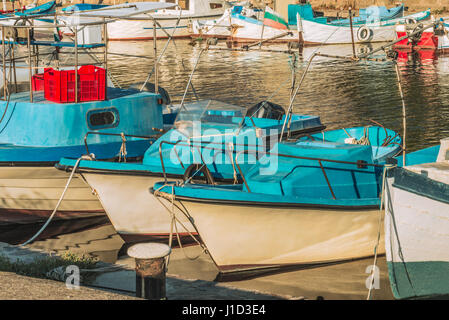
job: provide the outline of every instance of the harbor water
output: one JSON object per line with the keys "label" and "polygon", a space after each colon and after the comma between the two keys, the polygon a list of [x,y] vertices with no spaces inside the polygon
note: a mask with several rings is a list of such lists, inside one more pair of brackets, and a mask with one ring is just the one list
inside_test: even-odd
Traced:
{"label": "harbor water", "polygon": [[[355,62],[319,57],[315,57],[309,71],[294,103],[294,113],[319,115],[328,129],[357,126],[372,125],[371,119],[395,131],[402,132],[402,106],[393,61],[369,61]],[[236,51],[210,50],[203,53],[192,80],[198,96],[202,99],[213,98],[238,105],[251,106],[276,94],[269,100],[288,108],[291,88],[291,67],[293,58],[286,53],[252,51],[248,52]],[[448,136],[449,129],[446,125],[449,118],[449,106],[445,102],[449,96],[449,56],[437,56],[430,54],[401,55],[399,62],[407,112],[407,146],[410,151],[437,144],[441,138]],[[176,40],[174,44],[170,44],[160,63],[160,85],[168,90],[173,101],[180,102],[192,69],[202,46],[192,46],[188,40]],[[132,83],[144,81],[153,64],[152,59],[134,59],[124,56],[110,55],[110,69],[124,87]],[[319,47],[307,47],[302,50],[297,63],[297,80],[301,76],[308,59],[315,51],[333,55],[350,56],[352,52],[352,45],[331,45]],[[109,43],[109,52],[151,57],[153,49],[152,42],[117,42]],[[382,44],[356,45],[356,52],[366,52],[377,48]],[[269,46],[271,49],[286,50],[287,45]],[[160,40],[158,46],[159,52],[166,42]],[[187,98],[195,99],[190,90]],[[375,57],[386,57],[382,52]]]}
{"label": "harbor water", "polygon": [[[318,57],[313,61],[296,98],[293,109],[294,113],[319,115],[328,129],[379,124],[396,131],[403,133],[402,105],[393,61],[369,61],[357,62]],[[348,45],[311,47],[293,51],[297,58],[286,52],[210,50],[204,52],[192,79],[197,95],[202,99],[214,99],[249,107],[266,99],[287,108],[290,100],[292,67],[296,60],[295,71],[299,80],[310,56],[315,52],[344,56],[352,55],[352,47]],[[407,149],[412,151],[438,144],[440,139],[449,136],[449,106],[444,102],[449,101],[449,57],[424,54],[402,55],[399,61],[400,73],[407,111]],[[257,278],[227,282],[231,287],[259,291],[264,293],[293,298],[303,297],[311,299],[322,296],[326,299],[364,299],[367,293],[366,282],[373,260],[369,258],[345,263],[261,276]],[[31,247],[44,249],[61,253],[68,250],[77,253],[85,253],[106,262],[128,264],[130,260],[123,247],[124,243],[116,233],[106,218],[96,218],[90,221],[54,222]],[[109,69],[121,87],[144,81],[153,66],[153,43],[149,42],[109,42]],[[160,85],[166,89],[174,103],[181,101],[191,71],[204,44],[191,44],[189,40],[177,40],[169,45],[160,63]],[[167,274],[187,279],[214,280],[218,273],[209,256],[203,252],[197,260],[187,259],[180,248],[174,250]],[[1,227],[0,242],[19,243],[32,236],[41,226],[29,226]],[[379,258],[380,275],[379,288],[373,292],[373,299],[392,299],[384,256]],[[378,45],[357,46],[356,50],[360,52],[375,49]],[[192,256],[200,252],[198,247],[187,247],[186,254]],[[274,50],[286,50],[286,45],[268,47]],[[165,41],[158,41],[159,54],[164,46]],[[186,99],[195,99],[190,90]]]}

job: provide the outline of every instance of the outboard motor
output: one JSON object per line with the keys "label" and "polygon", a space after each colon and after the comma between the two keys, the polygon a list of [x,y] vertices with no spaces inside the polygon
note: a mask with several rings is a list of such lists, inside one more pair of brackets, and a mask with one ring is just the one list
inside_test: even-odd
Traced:
{"label": "outboard motor", "polygon": [[[409,36],[408,41],[410,43],[414,46],[419,42],[422,36],[423,32],[423,30],[421,30],[421,31],[411,36]],[[423,24],[421,23],[414,26],[413,25],[409,26],[407,26],[407,34],[409,35],[423,28]]]}
{"label": "outboard motor", "polygon": [[270,119],[281,120],[284,115],[285,115],[285,111],[283,107],[277,104],[267,101],[268,102],[262,101],[253,106],[249,108],[247,112],[247,116],[252,116],[255,118],[266,118]]}
{"label": "outboard motor", "polygon": [[[161,96],[164,105],[169,105],[171,102],[170,98],[168,93],[163,87],[159,86],[158,91]],[[151,92],[155,93],[155,85],[156,84],[147,82],[144,87],[142,91]],[[131,85],[128,89],[132,89],[139,90],[139,92],[142,87],[143,83],[135,83]]]}
{"label": "outboard motor", "polygon": [[445,30],[444,23],[442,19],[441,18],[434,30],[434,34],[437,36],[444,36],[445,34]]}

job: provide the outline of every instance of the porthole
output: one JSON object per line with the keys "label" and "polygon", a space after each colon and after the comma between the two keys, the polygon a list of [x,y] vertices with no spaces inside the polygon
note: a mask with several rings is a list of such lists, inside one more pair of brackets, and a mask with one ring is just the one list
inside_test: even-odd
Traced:
{"label": "porthole", "polygon": [[112,128],[117,126],[119,122],[119,114],[117,108],[107,108],[103,109],[90,110],[87,114],[87,122],[90,129],[97,129]]}

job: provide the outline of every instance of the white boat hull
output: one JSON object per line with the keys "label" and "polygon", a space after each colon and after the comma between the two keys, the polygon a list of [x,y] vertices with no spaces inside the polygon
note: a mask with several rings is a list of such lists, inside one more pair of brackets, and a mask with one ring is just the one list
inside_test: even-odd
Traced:
{"label": "white boat hull", "polygon": [[[68,180],[70,173],[58,170],[52,167],[0,167],[0,223],[29,223],[47,219],[54,210]],[[61,219],[84,218],[104,215],[104,211],[96,196],[92,194],[91,188],[76,174],[72,180],[55,217],[57,219]]]}
{"label": "white boat hull", "polygon": [[[352,43],[351,28],[349,27],[336,26],[318,23],[306,20],[302,20],[304,44],[319,44],[323,43],[328,44],[347,44]],[[352,34],[353,34],[355,43],[376,42],[385,42],[395,40],[395,24],[390,26],[373,26],[369,28],[372,30],[373,36],[370,41],[360,41],[357,36],[357,34],[359,27],[354,27]]]}
{"label": "white boat hull", "polygon": [[[153,39],[153,22],[146,20],[118,20],[118,21],[108,24],[107,29],[109,40],[146,40]],[[176,26],[177,18],[171,18],[173,19],[159,20],[158,21],[162,28],[156,26],[156,38],[161,39],[168,38],[167,33],[175,38],[180,38],[189,37],[190,34],[188,28],[189,18],[182,18],[177,26]],[[174,32],[175,26],[176,30]]]}
{"label": "white boat hull", "polygon": [[[383,219],[383,213],[376,209],[348,211],[327,208],[319,209],[299,208],[284,208],[277,206],[224,205],[213,202],[202,203],[188,200],[182,202],[192,217],[198,232],[217,266],[223,273],[276,267],[292,265],[310,265],[349,260],[373,255],[378,236],[379,224],[379,214]],[[379,253],[383,253],[383,233],[380,240]]]}
{"label": "white boat hull", "polygon": [[[386,257],[389,270],[390,281],[393,293],[396,298],[406,298],[437,295],[449,295],[449,198],[444,202],[432,197],[431,193],[406,190],[407,186],[399,186],[394,183],[396,178],[389,178],[387,183],[386,202],[385,230]],[[425,182],[419,184],[421,190],[428,189]],[[429,178],[435,181],[430,173]]]}
{"label": "white boat hull", "polygon": [[[355,43],[386,42],[395,40],[396,36],[396,24],[405,21],[405,19],[420,19],[426,16],[426,12],[421,12],[419,13],[404,17],[386,21],[363,25],[364,26],[354,25],[352,29],[352,35],[351,34],[351,26],[341,26],[315,22],[303,19],[301,22],[303,33],[304,43],[309,45],[316,44],[347,44],[352,43],[352,36]],[[371,30],[372,36],[367,40],[359,39],[358,32],[360,27],[365,27]]]}
{"label": "white boat hull", "polygon": [[[170,214],[151,193],[150,190],[156,182],[162,181],[163,177],[140,176],[115,174],[82,173],[86,180],[95,191],[104,209],[115,229],[125,242],[132,243],[157,239],[167,239],[170,233],[170,228],[171,218]],[[189,239],[188,231],[196,235],[196,231],[185,216],[177,214],[178,217],[187,229],[185,231],[178,223],[178,230],[180,235],[185,239]]]}
{"label": "white boat hull", "polygon": [[[298,31],[294,30],[278,29],[271,27],[253,23],[237,18],[230,18],[229,15],[224,15],[220,20],[205,22],[202,24],[198,21],[193,23],[193,37],[201,38],[202,37],[225,38],[238,43],[252,42],[263,40],[272,39],[270,43],[299,42]],[[285,34],[290,31],[290,36]]]}

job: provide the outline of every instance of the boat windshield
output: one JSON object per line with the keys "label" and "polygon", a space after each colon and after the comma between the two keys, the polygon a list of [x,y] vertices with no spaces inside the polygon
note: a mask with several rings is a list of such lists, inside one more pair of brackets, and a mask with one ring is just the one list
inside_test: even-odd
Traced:
{"label": "boat windshield", "polygon": [[179,112],[174,123],[174,128],[184,133],[188,137],[192,137],[194,133],[203,132],[208,129],[212,128],[223,133],[228,132],[232,132],[238,129],[244,121],[247,110],[245,107],[241,107],[226,103],[214,100],[201,100],[199,101],[184,104],[184,108]]}

